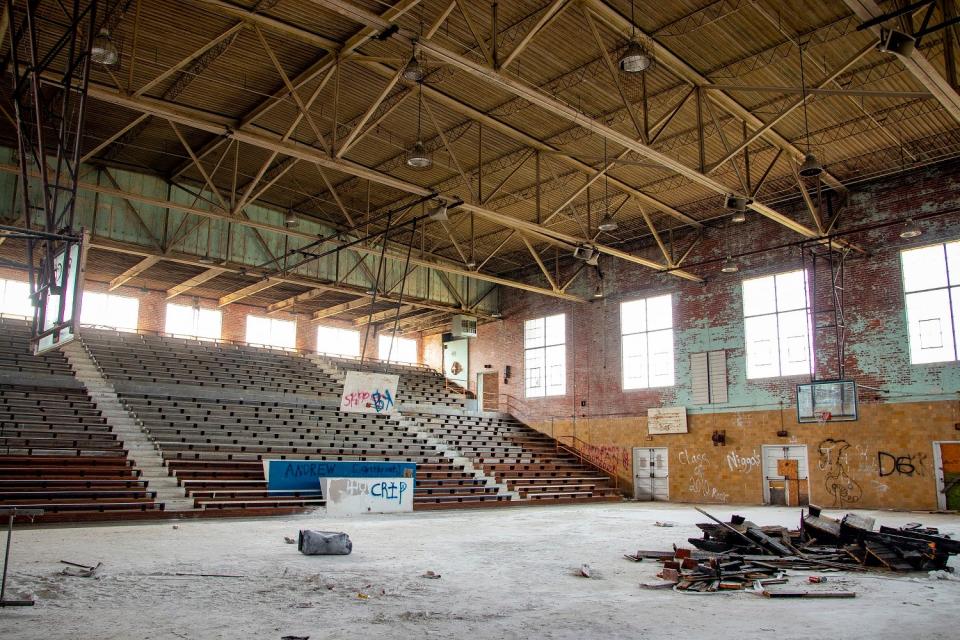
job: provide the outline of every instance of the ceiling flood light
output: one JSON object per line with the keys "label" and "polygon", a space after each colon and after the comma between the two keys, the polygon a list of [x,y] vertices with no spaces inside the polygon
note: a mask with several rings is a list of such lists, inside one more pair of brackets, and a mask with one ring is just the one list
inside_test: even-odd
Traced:
{"label": "ceiling flood light", "polygon": [[99,34],[95,37],[90,50],[91,61],[102,66],[114,66],[119,60],[119,53],[117,48],[110,37],[109,30],[104,28],[100,30]]}
{"label": "ceiling flood light", "polygon": [[734,261],[732,257],[728,257],[724,262],[721,268],[721,272],[730,274],[731,273],[736,273],[740,270],[738,264]]}
{"label": "ceiling flood light", "polygon": [[446,221],[449,219],[448,212],[448,204],[442,203],[428,211],[428,219],[436,221]]}
{"label": "ceiling flood light", "polygon": [[300,222],[299,218],[291,211],[286,214],[284,221],[285,227],[290,228],[294,228],[299,226]]}
{"label": "ceiling flood light", "polygon": [[748,206],[753,203],[752,199],[747,197],[738,195],[733,193],[728,193],[724,199],[724,209],[740,212],[745,212]]}
{"label": "ceiling flood light", "polygon": [[923,234],[922,230],[916,222],[911,219],[907,219],[899,235],[900,238],[905,239],[913,239]]}
{"label": "ceiling flood light", "polygon": [[733,214],[731,218],[731,222],[736,223],[744,223],[746,220],[746,215],[745,211],[738,211]]}
{"label": "ceiling flood light", "polygon": [[408,166],[419,169],[428,168],[432,165],[432,160],[426,150],[424,144],[421,140],[417,140],[410,152],[408,154],[406,162]]}
{"label": "ceiling flood light", "polygon": [[890,53],[908,58],[914,51],[916,47],[916,39],[908,34],[892,29],[881,28],[879,41],[876,48],[879,52],[886,53]]}

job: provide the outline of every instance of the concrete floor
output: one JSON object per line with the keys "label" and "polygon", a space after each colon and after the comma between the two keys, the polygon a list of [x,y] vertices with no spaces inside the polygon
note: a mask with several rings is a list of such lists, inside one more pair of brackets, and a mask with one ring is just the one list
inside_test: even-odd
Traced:
{"label": "concrete floor", "polygon": [[[960,579],[939,580],[925,574],[832,574],[822,587],[857,591],[853,600],[772,600],[741,592],[697,595],[639,589],[639,582],[656,581],[657,562],[631,563],[622,557],[639,549],[666,549],[700,533],[693,524],[705,519],[689,505],[627,503],[329,518],[321,514],[280,519],[169,522],[141,525],[24,529],[15,533],[8,598],[33,596],[36,607],[0,609],[0,638],[203,638],[280,638],[286,634],[324,638],[714,638],[812,638],[957,638],[960,625]],[[354,542],[354,554],[343,557],[306,557],[282,540],[303,528],[347,531]],[[799,508],[706,506],[720,518],[737,512],[760,524],[798,525]],[[860,511],[892,526],[917,521],[960,535],[960,516]],[[63,576],[61,559],[90,565],[103,561],[98,580]],[[583,562],[592,565],[593,580],[572,575]],[[236,574],[244,577],[195,577],[176,574]],[[438,581],[420,577],[428,569],[443,575]],[[655,521],[675,522],[675,528],[656,527]],[[792,584],[806,583],[805,574],[797,573]]]}

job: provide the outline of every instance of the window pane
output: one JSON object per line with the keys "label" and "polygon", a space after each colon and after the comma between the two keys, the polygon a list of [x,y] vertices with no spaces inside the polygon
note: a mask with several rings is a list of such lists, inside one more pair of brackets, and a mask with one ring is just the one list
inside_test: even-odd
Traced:
{"label": "window pane", "polygon": [[946,243],[946,249],[950,284],[954,286],[960,285],[960,241]]}
{"label": "window pane", "polygon": [[944,257],[943,244],[901,252],[905,292],[930,289],[947,286],[946,263]]}
{"label": "window pane", "polygon": [[623,389],[649,388],[649,364],[646,332],[623,336],[622,346]]}
{"label": "window pane", "polygon": [[546,395],[565,395],[566,376],[565,363],[565,348],[564,344],[545,348],[546,388]]}
{"label": "window pane", "polygon": [[650,360],[650,387],[672,386],[674,382],[673,329],[668,329],[648,333]]}
{"label": "window pane", "polygon": [[246,337],[246,342],[261,345],[270,344],[270,319],[247,315]]}
{"label": "window pane", "polygon": [[196,330],[195,335],[200,338],[220,340],[221,332],[222,312],[216,310],[202,309],[197,309],[196,320]]}
{"label": "window pane", "polygon": [[788,311],[798,309],[803,309],[807,307],[806,274],[804,269],[775,276],[777,300],[777,311]]}
{"label": "window pane", "polygon": [[121,296],[111,296],[111,311],[114,318],[114,326],[118,329],[125,329],[134,330],[138,329],[139,301],[137,298]]}
{"label": "window pane", "polygon": [[747,364],[747,378],[753,378],[779,376],[779,354],[776,315],[766,315],[745,319],[745,340]]}
{"label": "window pane", "polygon": [[647,299],[647,318],[648,330],[666,329],[672,327],[672,295],[665,295]]}
{"label": "window pane", "polygon": [[950,307],[947,288],[940,290],[909,294],[906,297],[906,304],[910,344],[911,362],[915,364],[954,360],[954,332],[951,326]]}
{"label": "window pane", "polygon": [[637,300],[621,304],[621,330],[622,334],[638,333],[647,329],[646,324],[646,300]]}
{"label": "window pane", "polygon": [[317,349],[319,352],[350,357],[359,357],[360,353],[360,348],[359,331],[323,326],[319,326],[317,330]]}
{"label": "window pane", "polygon": [[780,375],[792,375],[807,374],[811,373],[810,360],[810,351],[808,314],[806,310],[782,313],[778,316],[780,356],[781,368]]}
{"label": "window pane", "polygon": [[11,280],[0,280],[0,313],[21,316],[31,317],[35,314],[30,298],[30,290],[29,283]]}
{"label": "window pane", "polygon": [[380,335],[378,339],[378,359],[385,361],[407,363],[417,363],[417,344],[415,340],[398,337],[394,337],[391,341],[391,335]]}
{"label": "window pane", "polygon": [[565,343],[565,314],[560,314],[545,318],[545,345],[556,345]]}
{"label": "window pane", "polygon": [[743,281],[743,296],[744,316],[750,316],[776,312],[775,285],[774,276],[752,279]]}
{"label": "window pane", "polygon": [[247,315],[247,324],[246,341],[249,343],[291,349],[295,348],[296,338],[296,323],[292,321],[286,321]]}
{"label": "window pane", "polygon": [[95,292],[83,292],[80,320],[82,324],[111,328],[121,330],[137,330],[139,300],[135,298]]}
{"label": "window pane", "polygon": [[545,395],[545,389],[546,385],[544,368],[545,364],[545,354],[542,348],[525,350],[525,388],[527,397],[539,397]]}
{"label": "window pane", "polygon": [[544,346],[544,328],[545,318],[538,318],[540,319],[529,320],[525,322],[525,337],[524,348],[526,349]]}
{"label": "window pane", "polygon": [[193,334],[194,328],[194,308],[184,305],[168,304],[166,309],[165,332],[171,334],[188,336]]}

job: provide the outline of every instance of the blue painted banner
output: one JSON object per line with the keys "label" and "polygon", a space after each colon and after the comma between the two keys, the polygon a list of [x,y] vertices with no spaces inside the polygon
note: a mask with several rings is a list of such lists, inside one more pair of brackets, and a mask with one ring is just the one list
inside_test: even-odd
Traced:
{"label": "blue painted banner", "polygon": [[298,460],[264,460],[264,469],[269,491],[298,490],[321,490],[320,478],[415,478],[416,464],[407,462],[328,461]]}

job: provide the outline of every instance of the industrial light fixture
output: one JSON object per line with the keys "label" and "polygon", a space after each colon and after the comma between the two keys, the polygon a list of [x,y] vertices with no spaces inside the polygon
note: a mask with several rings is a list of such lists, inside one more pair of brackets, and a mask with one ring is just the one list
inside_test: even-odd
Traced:
{"label": "industrial light fixture", "polygon": [[414,49],[409,60],[404,68],[402,72],[402,76],[405,80],[418,83],[422,81],[426,75],[425,70],[416,55],[416,49],[414,44]]}
{"label": "industrial light fixture", "polygon": [[728,257],[724,262],[721,268],[721,272],[726,273],[735,273],[739,271],[739,267],[732,257]]}
{"label": "industrial light fixture", "polygon": [[922,230],[916,222],[911,219],[907,219],[899,235],[903,239],[911,239],[919,236],[922,234]]}
{"label": "industrial light fixture", "polygon": [[[604,175],[604,201],[605,213],[598,225],[598,230],[606,232],[610,232],[614,231],[618,228],[618,224],[609,211],[609,201],[608,178],[606,172]],[[607,141],[604,137],[604,167],[608,167],[607,158]]]}
{"label": "industrial light fixture", "polygon": [[877,46],[877,50],[883,53],[890,53],[908,58],[914,51],[916,46],[916,39],[905,33],[891,29],[881,28],[879,42]]}
{"label": "industrial light fixture", "polygon": [[574,249],[573,256],[575,258],[581,260],[592,266],[597,266],[600,254],[594,248],[587,245],[579,245]]}
{"label": "industrial light fixture", "polygon": [[419,84],[418,91],[417,132],[417,140],[407,157],[406,161],[407,165],[413,168],[420,169],[429,168],[432,164],[432,160],[425,147],[422,141],[421,134],[422,112],[422,84]]}
{"label": "industrial light fixture", "polygon": [[731,218],[731,222],[736,223],[742,223],[746,221],[746,215],[745,211],[738,211],[733,214]]}
{"label": "industrial light fixture", "polygon": [[803,45],[799,46],[802,100],[804,124],[807,150],[802,163],[799,169],[799,175],[804,178],[811,178],[818,177],[823,171],[823,167],[815,155],[811,150],[810,145],[810,136],[807,109],[807,97],[805,84],[804,65],[804,58]]}
{"label": "industrial light fixture", "polygon": [[724,209],[740,212],[744,212],[749,205],[753,203],[753,199],[732,193],[725,194],[724,203]]}
{"label": "industrial light fixture", "polygon": [[598,266],[596,266],[597,280],[597,284],[594,290],[593,295],[593,299],[600,299],[604,297],[603,278],[602,272]]}
{"label": "industrial light fixture", "polygon": [[804,157],[804,159],[799,168],[799,175],[805,178],[809,178],[819,176],[823,171],[823,167],[813,152],[808,152]]}
{"label": "industrial light fixture", "polygon": [[598,229],[605,232],[610,232],[614,231],[618,228],[618,224],[611,214],[608,211],[601,220],[598,225]]}
{"label": "industrial light fixture", "polygon": [[628,73],[641,73],[646,71],[652,67],[654,60],[651,49],[639,41],[636,32],[636,25],[634,17],[635,9],[635,3],[631,0],[631,38],[624,52],[619,61],[619,67],[621,71]]}
{"label": "industrial light fixture", "polygon": [[107,67],[115,65],[119,59],[119,53],[117,48],[110,37],[109,30],[103,27],[95,38],[91,46],[90,54],[92,62]]}
{"label": "industrial light fixture", "polygon": [[448,205],[445,203],[441,203],[428,212],[428,219],[436,221],[446,221],[449,219],[448,212]]}
{"label": "industrial light fixture", "polygon": [[300,222],[298,217],[292,211],[288,211],[285,217],[284,222],[285,227],[290,228],[294,228],[299,226]]}
{"label": "industrial light fixture", "polygon": [[198,258],[198,262],[202,263],[203,264],[215,264],[215,260],[208,254],[206,254]]}
{"label": "industrial light fixture", "polygon": [[492,318],[496,319],[500,319],[503,317],[502,313],[498,312],[493,312],[491,315]]}

